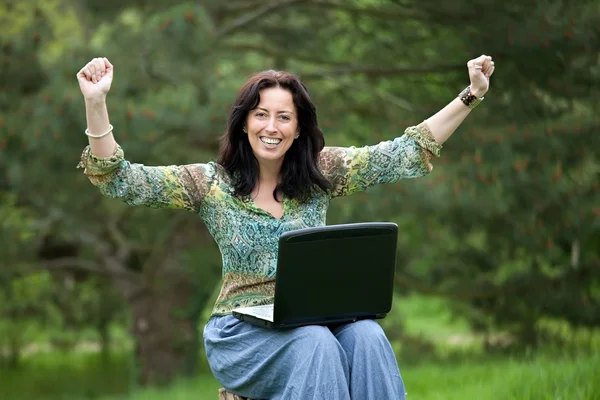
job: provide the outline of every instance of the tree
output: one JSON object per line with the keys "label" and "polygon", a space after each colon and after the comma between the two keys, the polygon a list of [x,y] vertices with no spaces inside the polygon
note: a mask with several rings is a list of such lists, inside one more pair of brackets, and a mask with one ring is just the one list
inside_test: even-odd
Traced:
{"label": "tree", "polygon": [[[213,160],[234,93],[249,74],[268,68],[289,69],[302,75],[314,97],[329,144],[363,144],[398,136],[406,126],[418,123],[452,99],[467,83],[465,61],[482,53],[492,54],[498,66],[488,97],[451,140],[429,177],[375,190],[334,203],[330,221],[391,218],[403,226],[398,287],[455,298],[503,324],[523,330],[542,315],[556,315],[580,323],[593,324],[598,295],[595,291],[598,229],[595,203],[598,159],[591,150],[596,142],[597,77],[598,19],[593,1],[570,5],[557,1],[453,2],[284,0],[261,2],[249,0],[153,3],[134,1],[43,2],[32,0],[3,9],[0,17],[9,34],[2,38],[3,62],[0,75],[0,185],[14,194],[17,206],[30,208],[45,230],[36,237],[37,247],[47,235],[78,249],[75,257],[65,254],[39,266],[82,270],[108,278],[131,314],[142,383],[167,382],[179,373],[191,371],[198,342],[197,323],[217,284],[220,259],[213,242],[202,225],[186,212],[132,208],[102,197],[74,165],[86,142],[83,104],[73,75],[91,58],[103,54],[115,63],[115,81],[108,101],[112,124],[129,160],[151,165],[188,163]],[[561,283],[565,300],[551,307],[543,291],[534,291],[541,281],[545,288]],[[560,305],[584,301],[583,312]],[[18,258],[36,253],[23,248]],[[10,267],[22,275],[23,265]]]}

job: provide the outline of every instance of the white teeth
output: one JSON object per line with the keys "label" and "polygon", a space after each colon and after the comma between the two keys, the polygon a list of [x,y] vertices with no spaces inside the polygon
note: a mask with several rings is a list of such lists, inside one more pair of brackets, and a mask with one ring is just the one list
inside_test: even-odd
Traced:
{"label": "white teeth", "polygon": [[265,143],[267,144],[276,145],[280,143],[281,141],[281,139],[269,138],[261,137],[260,140]]}

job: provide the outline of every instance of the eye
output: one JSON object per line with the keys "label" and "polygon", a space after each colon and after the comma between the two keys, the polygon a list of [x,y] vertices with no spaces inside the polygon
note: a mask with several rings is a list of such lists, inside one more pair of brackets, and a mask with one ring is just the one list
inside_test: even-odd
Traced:
{"label": "eye", "polygon": [[283,116],[279,117],[285,121],[290,121],[291,119],[291,117],[287,115],[281,115]]}
{"label": "eye", "polygon": [[263,112],[260,111],[256,113],[255,116],[260,118],[265,116],[266,114]]}

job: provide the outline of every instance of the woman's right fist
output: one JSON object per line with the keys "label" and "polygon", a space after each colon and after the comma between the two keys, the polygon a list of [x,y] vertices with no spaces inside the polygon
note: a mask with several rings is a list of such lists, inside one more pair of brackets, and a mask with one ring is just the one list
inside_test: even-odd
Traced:
{"label": "woman's right fist", "polygon": [[94,58],[77,73],[77,77],[81,91],[85,99],[105,98],[110,89],[113,77],[113,65],[109,62],[107,58]]}

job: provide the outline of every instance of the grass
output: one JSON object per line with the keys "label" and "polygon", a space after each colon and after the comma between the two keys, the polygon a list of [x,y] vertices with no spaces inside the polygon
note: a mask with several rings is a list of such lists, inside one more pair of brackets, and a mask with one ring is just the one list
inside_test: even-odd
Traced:
{"label": "grass", "polygon": [[[543,352],[515,357],[484,355],[480,350],[454,345],[454,355],[449,357],[420,356],[418,351],[410,352],[412,344],[404,342],[398,344],[401,371],[407,388],[409,400],[444,400],[448,399],[475,400],[497,399],[540,400],[584,400],[600,398],[600,337],[597,333],[577,338],[573,331],[551,321],[547,325],[566,338],[576,338],[576,346],[546,346]],[[41,353],[26,357],[19,369],[0,369],[0,400],[11,400],[216,400],[219,385],[210,374],[205,359],[201,360],[200,373],[192,379],[179,381],[166,388],[143,389],[137,388],[132,378],[132,356],[121,350],[104,359],[97,353],[72,352],[66,353],[55,352]],[[434,341],[440,347],[448,347],[450,337],[473,338],[464,320],[453,318],[446,304],[437,300],[418,297],[396,299],[392,316],[381,323],[392,333],[398,326],[393,325],[400,320],[407,321],[401,328],[410,335]]]}
{"label": "grass", "polygon": [[406,383],[409,399],[435,400],[458,399],[499,399],[542,400],[546,399],[559,400],[580,400],[594,399],[600,390],[600,382],[597,378],[600,371],[600,358],[597,354],[592,356],[584,356],[577,358],[548,358],[541,356],[529,361],[523,360],[500,359],[492,361],[469,362],[457,365],[425,365],[403,371],[403,377]]}
{"label": "grass", "polygon": [[[596,355],[579,359],[546,359],[542,357],[532,361],[502,360],[480,363],[468,363],[460,365],[427,365],[404,370],[403,375],[407,389],[409,400],[446,400],[450,399],[477,400],[493,399],[498,400],[591,400],[596,398],[600,388],[600,382],[597,378],[600,371],[600,357]],[[167,390],[150,390],[142,391],[128,397],[106,397],[101,400],[185,400],[190,399],[201,400],[216,399],[216,392],[219,387],[210,376],[203,376],[198,379],[187,383],[180,383]]]}
{"label": "grass", "polygon": [[58,400],[89,399],[101,396],[127,393],[132,386],[130,362],[125,355],[111,355],[110,359],[103,359],[98,353],[68,353],[48,352],[25,358],[18,369],[0,369],[0,399],[5,400]]}
{"label": "grass", "polygon": [[[593,400],[600,391],[600,353],[594,352],[577,356],[571,355],[554,356],[538,355],[529,359],[499,358],[484,360],[466,360],[462,362],[444,362],[400,367],[409,395],[408,399],[429,400],[464,399],[484,400],[488,399],[551,400]],[[167,388],[136,390],[130,378],[130,367],[126,357],[114,357],[109,361],[104,361],[96,354],[49,354],[30,359],[18,370],[0,370],[0,400],[83,400],[87,399],[106,400],[215,400],[220,386],[209,373],[203,372],[193,379],[180,381]]]}

